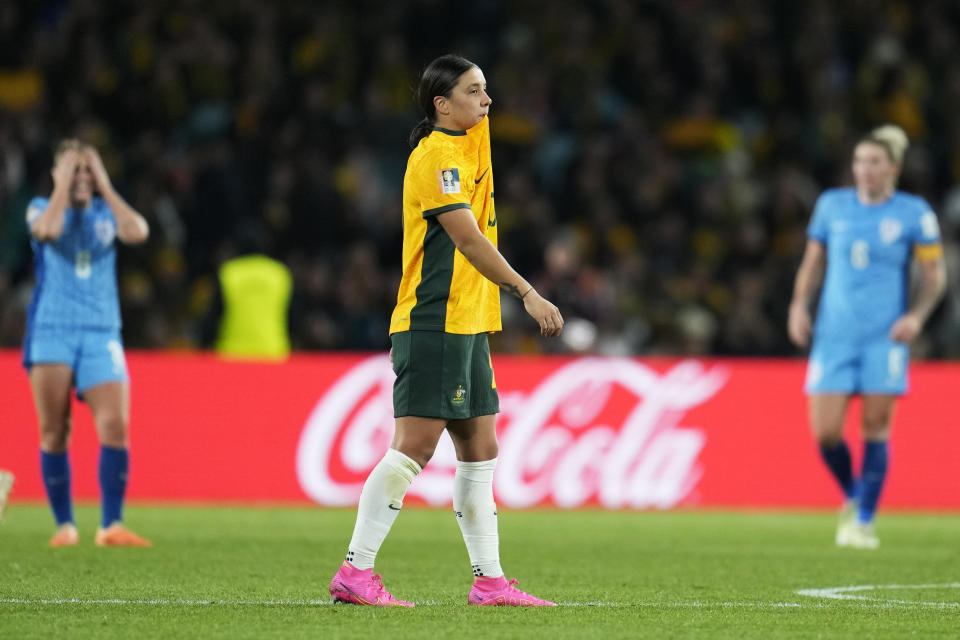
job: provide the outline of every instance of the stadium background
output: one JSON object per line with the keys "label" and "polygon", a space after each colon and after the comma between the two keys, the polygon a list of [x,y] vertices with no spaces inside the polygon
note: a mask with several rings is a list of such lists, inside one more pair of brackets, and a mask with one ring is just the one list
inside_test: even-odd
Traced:
{"label": "stadium background", "polygon": [[[784,332],[786,310],[812,204],[821,189],[847,182],[851,145],[868,128],[889,121],[902,125],[913,140],[901,185],[926,197],[940,215],[950,271],[950,293],[914,350],[919,357],[950,358],[960,356],[959,190],[954,187],[960,168],[960,61],[957,57],[960,9],[954,2],[704,2],[482,2],[457,6],[453,20],[445,3],[428,0],[409,2],[100,2],[80,0],[2,3],[0,20],[0,346],[19,346],[30,285],[30,252],[22,215],[30,195],[49,193],[51,150],[60,137],[80,133],[99,145],[118,188],[150,221],[154,233],[147,247],[120,250],[120,279],[127,348],[194,349],[212,345],[216,268],[240,235],[255,235],[292,269],[295,281],[290,333],[297,350],[382,350],[386,345],[386,328],[399,274],[399,200],[409,130],[418,118],[410,99],[420,67],[441,52],[458,51],[483,66],[490,86],[503,253],[569,318],[586,318],[600,328],[594,352],[625,355],[796,355]],[[494,349],[508,354],[564,351],[565,344],[540,340],[520,309],[505,301],[505,332],[495,340]]]}
{"label": "stadium background", "polygon": [[[836,492],[809,436],[801,392],[804,360],[785,340],[785,313],[810,211],[819,190],[848,181],[848,158],[856,137],[879,122],[896,121],[913,137],[902,186],[925,196],[941,215],[951,289],[913,353],[922,360],[960,357],[960,192],[954,186],[960,173],[960,6],[956,2],[697,0],[313,2],[250,0],[20,0],[0,3],[0,466],[14,471],[18,481],[0,530],[0,637],[193,638],[458,637],[468,628],[519,638],[955,638],[960,495],[955,478],[960,439],[952,404],[960,374],[958,362],[918,362],[912,369],[914,388],[898,407],[891,466],[879,526],[884,548],[869,557],[832,548]],[[398,281],[400,190],[416,73],[428,60],[454,50],[480,63],[490,83],[501,245],[511,261],[571,318],[597,323],[599,360],[536,337],[531,322],[505,299],[505,332],[493,344],[504,409],[497,486],[505,568],[534,592],[566,605],[550,611],[477,610],[464,604],[470,573],[456,523],[447,509],[412,508],[399,519],[377,563],[395,594],[419,603],[412,612],[326,606],[326,582],[340,561],[356,516],[354,508],[316,508],[309,500],[341,505],[363,478],[391,426],[385,328]],[[133,394],[129,524],[157,545],[147,552],[95,548],[97,444],[88,410],[75,406],[71,457],[82,544],[62,554],[45,548],[52,524],[38,473],[34,410],[18,352],[30,282],[30,252],[22,215],[30,195],[50,192],[50,154],[58,138],[80,132],[99,145],[120,191],[149,219],[154,233],[146,247],[121,248],[119,273]],[[291,327],[296,352],[284,363],[227,362],[206,351],[212,344],[216,267],[235,242],[256,236],[293,270],[296,285]],[[452,470],[444,446],[411,491],[410,503],[440,504]],[[522,509],[545,488],[544,503],[587,509]],[[618,443],[593,458],[583,456],[614,433]],[[561,454],[542,455],[552,441]]]}
{"label": "stadium background", "polygon": [[[813,203],[821,189],[848,182],[850,149],[864,130],[887,121],[899,123],[911,136],[902,187],[925,195],[941,216],[953,294],[960,284],[960,124],[960,63],[955,59],[960,9],[955,3],[819,2],[486,2],[464,7],[452,22],[443,3],[193,2],[7,2],[0,11],[0,334],[5,442],[0,463],[17,473],[19,498],[41,498],[28,385],[16,360],[31,283],[31,259],[23,213],[29,197],[50,192],[51,149],[61,137],[78,134],[97,143],[120,191],[147,217],[154,233],[146,246],[119,250],[125,345],[131,350],[134,440],[154,457],[140,462],[130,496],[147,499],[316,500],[328,504],[349,503],[390,437],[389,389],[354,396],[346,413],[322,426],[334,446],[315,455],[306,478],[300,469],[311,418],[340,385],[365,367],[365,353],[383,353],[399,276],[401,187],[418,70],[440,52],[457,51],[482,65],[490,85],[501,247],[512,263],[572,320],[586,319],[599,329],[594,343],[543,340],[514,300],[504,297],[505,330],[493,342],[501,394],[548,406],[535,421],[505,411],[498,425],[501,442],[513,442],[519,422],[538,438],[520,449],[540,454],[504,458],[499,479],[518,472],[550,486],[532,504],[621,506],[832,506],[836,496],[808,438],[801,388],[804,364],[784,332],[786,310]],[[252,239],[289,265],[295,278],[289,330],[298,356],[276,369],[208,361],[218,321],[216,274],[219,264]],[[950,439],[934,452],[923,443],[951,430],[949,417],[936,410],[943,388],[960,377],[954,364],[918,369],[921,385],[898,414],[897,456],[886,497],[890,506],[957,507],[942,456],[959,449]],[[255,487],[231,481],[226,489],[183,476],[191,490],[175,488],[163,471],[185,454],[169,444],[193,440],[198,452],[208,450],[225,423],[240,433],[231,459],[253,451],[275,481]],[[913,352],[920,359],[960,356],[960,296],[949,294]],[[668,381],[674,365],[723,369],[717,388],[679,403],[664,386],[636,387],[636,379]],[[631,365],[612,360],[560,395],[550,391],[572,356],[634,357]],[[738,465],[751,469],[758,450],[789,451],[788,460],[765,458],[782,482],[767,488],[729,471]],[[75,410],[77,478],[96,463],[88,412]],[[615,488],[644,484],[667,487],[668,497],[619,497]],[[310,473],[325,473],[349,488],[329,496],[311,486]],[[633,452],[617,480],[606,476],[615,450]],[[78,479],[77,497],[96,499],[96,485]],[[246,408],[240,397],[264,401],[271,411]],[[644,427],[630,408],[657,414]],[[915,485],[918,469],[936,469],[921,486]],[[563,485],[572,463],[579,487]],[[726,355],[782,359],[721,361]],[[501,488],[499,500],[513,505],[512,489]]]}

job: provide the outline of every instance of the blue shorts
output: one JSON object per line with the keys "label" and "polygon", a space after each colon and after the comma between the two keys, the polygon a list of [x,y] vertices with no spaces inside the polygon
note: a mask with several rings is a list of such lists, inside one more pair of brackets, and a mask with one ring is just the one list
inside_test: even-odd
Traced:
{"label": "blue shorts", "polygon": [[906,392],[908,379],[909,349],[906,344],[885,340],[860,343],[821,340],[814,342],[808,365],[806,384],[807,394],[830,393],[879,394],[901,395]]}
{"label": "blue shorts", "polygon": [[55,327],[33,327],[28,330],[24,344],[23,363],[28,371],[33,364],[63,363],[69,366],[73,372],[74,383],[78,396],[90,388],[102,383],[128,380],[125,357],[120,330],[81,329],[67,329]]}

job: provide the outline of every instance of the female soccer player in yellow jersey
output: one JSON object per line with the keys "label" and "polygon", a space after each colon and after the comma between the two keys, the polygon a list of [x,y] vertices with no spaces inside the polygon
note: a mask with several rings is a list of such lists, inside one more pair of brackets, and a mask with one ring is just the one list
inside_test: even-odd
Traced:
{"label": "female soccer player in yellow jersey", "polygon": [[553,606],[516,588],[517,580],[506,580],[500,566],[497,516],[492,484],[498,450],[494,415],[500,410],[486,333],[501,330],[498,286],[520,299],[545,336],[558,336],[564,321],[557,307],[539,295],[507,262],[498,251],[488,113],[491,104],[482,70],[464,58],[447,54],[429,63],[419,81],[418,102],[426,117],[410,133],[411,152],[404,180],[403,209],[403,275],[391,324],[391,358],[397,378],[394,387],[395,434],[389,450],[368,476],[361,493],[355,530],[344,562],[331,581],[330,591],[334,601],[377,606],[414,606],[391,596],[373,570],[375,558],[400,509],[409,484],[431,458],[444,429],[450,434],[458,456],[453,491],[453,505],[476,577],[467,602],[474,605]]}

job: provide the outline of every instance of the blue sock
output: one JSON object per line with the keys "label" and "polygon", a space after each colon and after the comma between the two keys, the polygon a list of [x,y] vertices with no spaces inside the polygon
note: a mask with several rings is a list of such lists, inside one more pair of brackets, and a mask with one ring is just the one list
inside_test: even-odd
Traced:
{"label": "blue sock", "polygon": [[853,498],[855,494],[855,484],[853,479],[851,457],[849,449],[845,441],[842,440],[832,448],[824,445],[820,445],[820,451],[823,459],[834,476],[840,485],[847,499]]}
{"label": "blue sock", "polygon": [[99,479],[102,497],[102,509],[101,524],[104,529],[114,523],[122,521],[123,502],[127,483],[129,458],[127,449],[116,449],[105,446],[101,446],[99,465]]}
{"label": "blue sock", "polygon": [[55,454],[46,452],[41,450],[41,469],[43,481],[51,508],[58,526],[74,522],[71,497],[71,477],[68,456],[66,452]]}
{"label": "blue sock", "polygon": [[868,523],[872,521],[875,513],[887,471],[888,463],[888,445],[886,441],[874,442],[866,441],[864,445],[864,454],[861,478],[859,485],[859,511],[858,518],[861,523]]}

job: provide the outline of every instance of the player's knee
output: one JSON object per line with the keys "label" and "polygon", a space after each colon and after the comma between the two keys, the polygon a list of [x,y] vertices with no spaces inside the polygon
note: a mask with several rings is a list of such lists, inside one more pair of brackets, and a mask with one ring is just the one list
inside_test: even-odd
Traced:
{"label": "player's knee", "polygon": [[97,426],[101,444],[116,448],[126,448],[127,426],[126,422],[120,415],[108,414],[107,415],[99,416],[97,420]]}
{"label": "player's knee", "polygon": [[889,419],[884,419],[870,420],[864,419],[863,424],[863,435],[866,440],[871,441],[882,441],[888,439],[889,433]]}
{"label": "player's knee", "polygon": [[842,432],[832,432],[818,433],[817,436],[817,442],[820,447],[830,449],[835,447],[842,441]]}
{"label": "player's knee", "polygon": [[862,420],[863,433],[866,438],[872,440],[885,440],[889,433],[892,411],[886,410],[876,410],[874,411],[865,411]]}
{"label": "player's knee", "polygon": [[403,430],[395,433],[394,439],[391,444],[391,448],[398,450],[419,464],[421,468],[425,466],[433,456],[438,442],[438,438],[433,438],[424,434],[414,433],[408,430]]}
{"label": "player's knee", "polygon": [[418,447],[411,452],[403,452],[409,457],[419,464],[421,468],[424,468],[433,456],[435,449],[425,446],[422,447]]}
{"label": "player's knee", "polygon": [[436,447],[436,443],[417,439],[405,438],[398,442],[396,441],[392,444],[392,448],[396,449],[416,462],[421,468],[425,467],[434,454]]}
{"label": "player's knee", "polygon": [[491,460],[498,457],[498,444],[495,438],[490,440],[486,440],[468,441],[455,443],[458,457],[459,460],[476,461],[482,461]]}
{"label": "player's knee", "polygon": [[70,423],[69,419],[63,420],[41,419],[39,424],[40,430],[40,440],[41,448],[48,453],[61,453],[67,449],[69,439],[70,427]]}
{"label": "player's knee", "polygon": [[829,420],[814,420],[812,425],[815,437],[819,445],[825,447],[832,447],[838,444],[843,438],[843,421]]}
{"label": "player's knee", "polygon": [[56,433],[47,433],[41,434],[41,441],[40,445],[42,450],[48,453],[60,454],[66,451],[68,444],[68,436],[66,432],[60,432]]}

